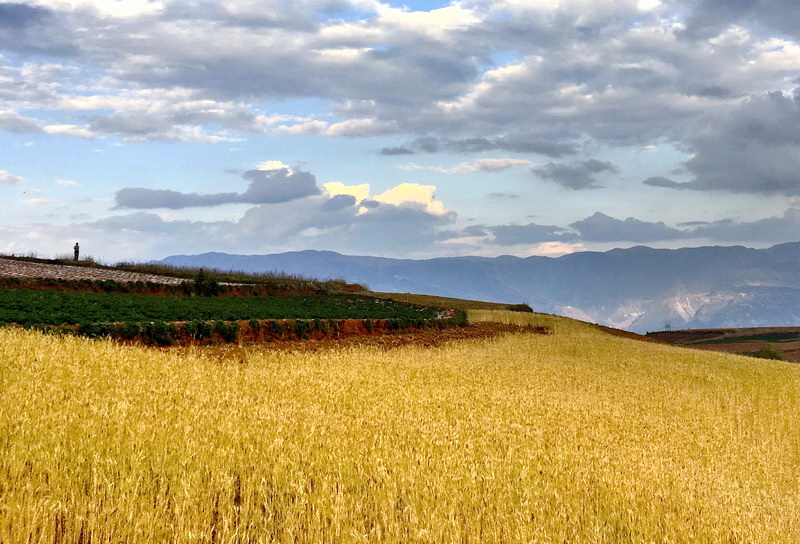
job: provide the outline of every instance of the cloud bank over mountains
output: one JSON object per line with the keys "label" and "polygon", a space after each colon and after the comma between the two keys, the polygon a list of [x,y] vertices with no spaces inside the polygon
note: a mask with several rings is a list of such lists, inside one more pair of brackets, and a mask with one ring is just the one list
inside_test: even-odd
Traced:
{"label": "cloud bank over mountains", "polygon": [[[204,194],[126,187],[116,193],[116,208],[145,210],[82,224],[84,232],[135,232],[173,242],[181,240],[185,247],[205,247],[205,239],[220,241],[228,248],[303,248],[324,247],[351,253],[368,252],[380,246],[387,255],[402,255],[406,252],[433,251],[441,245],[461,245],[476,251],[483,247],[543,246],[542,253],[558,254],[569,253],[592,243],[642,243],[710,240],[720,243],[742,240],[758,243],[768,242],[778,236],[786,241],[794,239],[800,229],[800,208],[791,208],[782,215],[753,222],[719,221],[694,221],[672,227],[662,222],[650,222],[631,217],[620,219],[598,212],[568,225],[513,224],[457,226],[458,213],[436,198],[435,187],[406,183],[372,196],[370,185],[348,186],[340,183],[318,184],[313,174],[275,162],[281,166],[271,169],[252,169],[240,175],[251,183],[243,192]],[[165,209],[202,208],[242,203],[255,204],[236,220],[210,221],[187,221],[165,220],[156,212]],[[600,171],[611,169],[606,164],[594,167]]]}
{"label": "cloud bank over mountains", "polygon": [[[98,153],[119,145],[155,164],[175,148],[202,155],[207,146],[224,147],[205,180],[156,178],[140,183],[125,173],[136,160],[102,169],[106,179],[9,158],[0,164],[0,191],[17,191],[20,210],[43,210],[23,225],[24,212],[0,227],[9,251],[40,242],[44,251],[62,246],[64,231],[111,247],[127,244],[130,255],[224,248],[256,252],[309,248],[414,256],[572,251],[635,243],[750,243],[767,245],[799,239],[800,229],[800,13],[794,1],[648,0],[470,0],[420,3],[415,9],[376,0],[200,0],[190,3],[179,0],[34,0],[0,4],[0,132],[12,146],[58,142],[64,153]],[[261,159],[288,159],[288,148],[304,147],[316,167],[266,165],[235,155],[258,146]],[[374,179],[335,173],[335,165],[358,162],[346,154],[347,145],[375,167]],[[56,179],[81,180],[72,185],[57,184]]]}

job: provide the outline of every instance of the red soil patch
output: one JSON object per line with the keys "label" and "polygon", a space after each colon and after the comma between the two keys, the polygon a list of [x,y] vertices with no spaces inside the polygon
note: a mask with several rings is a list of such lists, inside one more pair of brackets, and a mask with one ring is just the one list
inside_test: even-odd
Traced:
{"label": "red soil patch", "polygon": [[[340,338],[331,338],[304,340],[280,340],[259,344],[227,344],[200,346],[202,353],[222,362],[238,362],[243,363],[247,361],[247,354],[256,351],[272,351],[277,350],[311,352],[361,346],[373,346],[386,350],[412,345],[434,348],[449,342],[465,340],[477,340],[495,337],[502,334],[519,333],[548,334],[540,328],[516,326],[498,323],[477,323],[466,326],[443,329],[420,329],[412,332],[390,333],[374,331],[370,333]],[[186,346],[167,348],[182,351],[192,349]]]}

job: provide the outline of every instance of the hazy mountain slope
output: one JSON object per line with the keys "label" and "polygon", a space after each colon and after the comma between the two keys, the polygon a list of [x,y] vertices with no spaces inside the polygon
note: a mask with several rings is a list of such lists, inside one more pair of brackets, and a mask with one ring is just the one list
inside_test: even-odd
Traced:
{"label": "hazy mountain slope", "polygon": [[663,250],[640,247],[613,250],[605,253],[583,252],[556,258],[535,257],[521,258],[506,256],[495,258],[470,257],[411,260],[348,256],[332,252],[309,251],[249,256],[212,253],[190,256],[172,256],[160,261],[166,264],[240,270],[251,272],[279,271],[322,278],[340,278],[365,284],[375,291],[410,292],[511,303],[527,302],[538,310],[586,319],[639,332],[675,327],[772,326],[800,324],[800,243],[791,243],[760,250],[737,247],[709,247]]}

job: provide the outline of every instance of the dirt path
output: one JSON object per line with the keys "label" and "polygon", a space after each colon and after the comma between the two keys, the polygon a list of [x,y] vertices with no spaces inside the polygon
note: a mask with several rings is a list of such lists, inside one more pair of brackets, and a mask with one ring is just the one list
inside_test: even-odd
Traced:
{"label": "dirt path", "polygon": [[29,262],[10,259],[0,257],[0,276],[35,278],[48,278],[70,280],[78,280],[85,279],[98,281],[113,280],[121,282],[136,281],[149,282],[165,284],[180,284],[182,280],[177,278],[146,274],[80,266],[74,266]]}

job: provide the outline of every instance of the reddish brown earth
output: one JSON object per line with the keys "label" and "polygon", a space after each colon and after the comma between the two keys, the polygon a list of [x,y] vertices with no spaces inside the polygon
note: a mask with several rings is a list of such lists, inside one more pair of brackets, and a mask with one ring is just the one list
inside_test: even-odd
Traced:
{"label": "reddish brown earth", "polygon": [[[800,341],[737,340],[737,338],[761,335],[796,333],[800,334],[800,327],[754,327],[752,328],[696,329],[685,330],[663,331],[648,333],[648,337],[658,341],[689,348],[738,354],[751,354],[756,352],[766,345],[770,345],[783,354],[785,360],[793,362],[800,362]],[[724,340],[728,343],[701,343],[715,340]]]}
{"label": "reddish brown earth", "polygon": [[283,350],[287,351],[306,352],[361,346],[374,346],[381,349],[388,350],[411,345],[434,348],[453,341],[485,339],[511,333],[546,334],[540,328],[526,327],[496,323],[477,323],[466,326],[443,329],[423,329],[401,333],[381,333],[365,334],[347,337],[304,340],[279,341],[257,344],[222,344],[202,346],[184,346],[158,349],[183,351],[200,349],[203,354],[221,362],[243,363],[247,361],[247,354],[260,351]]}
{"label": "reddish brown earth", "polygon": [[[199,348],[213,357],[222,360],[235,359],[247,351],[258,350],[272,350],[313,351],[359,345],[368,345],[388,349],[409,345],[435,347],[451,341],[489,338],[506,333],[521,332],[547,334],[546,329],[493,323],[481,323],[443,329],[417,329],[412,331],[396,332],[387,330],[385,320],[374,320],[375,329],[368,332],[362,320],[342,320],[339,337],[323,336],[317,331],[312,331],[310,340],[287,338],[292,335],[287,330],[282,339],[267,338],[265,332],[254,331],[247,322],[240,322],[240,343],[201,345],[184,335],[179,341],[181,346],[161,349],[187,350],[192,343],[194,349]],[[120,282],[137,281],[167,284],[179,284],[182,280],[170,277],[88,267],[30,262],[0,257],[0,276],[27,278],[49,278],[67,280],[114,280]]]}

